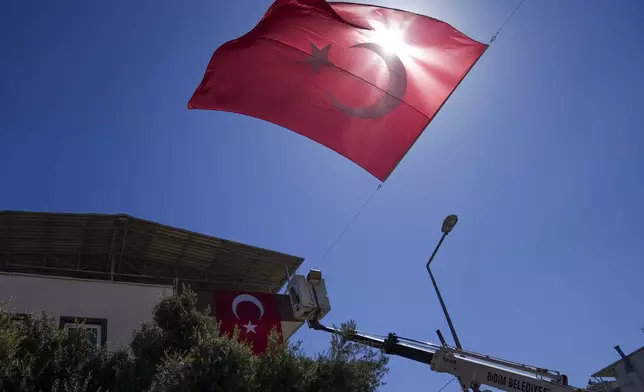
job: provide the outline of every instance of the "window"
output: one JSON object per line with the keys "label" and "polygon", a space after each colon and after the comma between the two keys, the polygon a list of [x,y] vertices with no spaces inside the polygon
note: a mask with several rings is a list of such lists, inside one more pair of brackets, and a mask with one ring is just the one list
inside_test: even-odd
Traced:
{"label": "window", "polygon": [[60,328],[69,328],[82,329],[86,331],[88,337],[93,344],[100,346],[104,346],[107,341],[107,320],[105,319],[88,318],[65,316],[60,316]]}
{"label": "window", "polygon": [[28,314],[22,313],[16,313],[12,314],[11,319],[15,326],[18,327],[23,326],[26,321],[28,317]]}

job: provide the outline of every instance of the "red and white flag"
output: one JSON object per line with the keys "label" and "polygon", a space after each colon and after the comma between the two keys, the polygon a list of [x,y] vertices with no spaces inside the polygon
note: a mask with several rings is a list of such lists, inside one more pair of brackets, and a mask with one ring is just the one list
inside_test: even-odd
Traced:
{"label": "red and white flag", "polygon": [[251,343],[255,355],[263,353],[267,347],[271,331],[275,329],[280,335],[282,331],[276,294],[232,291],[219,291],[214,294],[215,304],[215,317],[220,326],[221,333],[233,333],[236,326],[240,332],[239,340]]}
{"label": "red and white flag", "polygon": [[234,112],[263,119],[294,131],[328,147],[348,158],[382,181],[387,178],[488,46],[471,39],[448,24],[432,18],[404,11],[374,6],[346,3],[328,3],[324,0],[276,0],[255,28],[243,36],[220,46],[212,56],[203,79],[189,102],[189,109],[206,109]]}

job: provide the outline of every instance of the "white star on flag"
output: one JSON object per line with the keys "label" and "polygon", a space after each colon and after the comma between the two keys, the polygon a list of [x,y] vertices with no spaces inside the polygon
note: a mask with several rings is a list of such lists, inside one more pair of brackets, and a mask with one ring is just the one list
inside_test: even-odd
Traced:
{"label": "white star on flag", "polygon": [[246,328],[246,332],[249,333],[251,332],[256,333],[255,329],[257,325],[252,324],[250,321],[249,321],[247,325],[243,325],[244,328]]}

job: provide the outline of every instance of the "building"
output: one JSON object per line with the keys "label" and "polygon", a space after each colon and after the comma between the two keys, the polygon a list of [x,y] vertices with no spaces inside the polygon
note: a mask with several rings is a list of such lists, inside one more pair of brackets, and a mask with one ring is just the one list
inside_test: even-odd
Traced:
{"label": "building", "polygon": [[591,376],[597,381],[589,386],[592,392],[639,392],[644,391],[644,346],[628,355],[623,353],[618,345],[615,348],[621,358],[600,370],[596,372]]}
{"label": "building", "polygon": [[[214,315],[214,290],[236,290],[252,292],[277,293],[286,284],[287,274],[293,274],[303,262],[301,258],[163,225],[126,215],[51,213],[0,211],[0,301],[10,300],[9,308],[20,314],[45,312],[57,319],[62,328],[78,327],[77,320],[84,320],[84,325],[98,344],[104,344],[111,348],[129,343],[134,329],[138,328],[142,321],[150,319],[153,306],[163,296],[171,294],[174,288],[189,284],[197,293],[199,306],[203,308],[210,306]],[[284,337],[289,338],[303,323],[294,319],[288,295],[278,295],[278,303]]]}

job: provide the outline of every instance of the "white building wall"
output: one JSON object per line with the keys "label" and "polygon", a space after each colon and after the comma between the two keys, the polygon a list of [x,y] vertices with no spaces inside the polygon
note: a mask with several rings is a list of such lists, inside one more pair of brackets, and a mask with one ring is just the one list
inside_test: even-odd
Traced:
{"label": "white building wall", "polygon": [[632,372],[627,372],[625,363],[623,360],[615,367],[616,379],[621,388],[621,392],[640,392],[644,391],[644,351],[639,351],[637,354],[630,357],[630,361],[634,368]]}
{"label": "white building wall", "polygon": [[151,285],[45,276],[21,274],[0,273],[0,301],[9,301],[9,309],[21,313],[39,313],[44,311],[58,321],[61,316],[107,319],[107,348],[113,349],[120,345],[130,344],[133,330],[140,329],[141,322],[151,319],[154,305],[164,296],[172,294],[172,287],[168,286]]}

